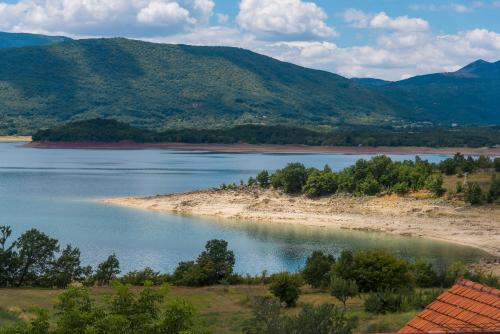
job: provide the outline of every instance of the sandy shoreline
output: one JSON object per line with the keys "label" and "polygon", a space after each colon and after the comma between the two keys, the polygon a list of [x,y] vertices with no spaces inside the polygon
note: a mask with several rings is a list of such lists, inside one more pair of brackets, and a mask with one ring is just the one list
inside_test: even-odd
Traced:
{"label": "sandy shoreline", "polygon": [[0,142],[30,142],[32,141],[32,137],[30,136],[0,136]]}
{"label": "sandy shoreline", "polygon": [[382,232],[391,234],[429,238],[475,247],[483,250],[495,257],[500,257],[500,210],[498,206],[471,207],[450,203],[442,199],[402,197],[393,196],[358,198],[343,196],[335,196],[313,200],[301,196],[293,197],[270,190],[247,189],[243,190],[209,190],[140,198],[122,198],[106,199],[103,203],[156,211],[250,221],[295,224],[310,226],[326,226],[336,228],[364,230]]}
{"label": "sandy shoreline", "polygon": [[143,149],[187,150],[189,150],[235,153],[328,153],[351,154],[453,154],[459,152],[463,154],[479,154],[500,156],[500,148],[482,147],[484,148],[468,148],[460,147],[442,148],[420,147],[360,147],[338,146],[317,146],[295,145],[264,145],[242,144],[200,144],[178,143],[139,143],[129,142],[107,143],[85,142],[31,142],[24,146],[35,148],[54,149],[118,149],[129,150],[134,149],[138,150]]}

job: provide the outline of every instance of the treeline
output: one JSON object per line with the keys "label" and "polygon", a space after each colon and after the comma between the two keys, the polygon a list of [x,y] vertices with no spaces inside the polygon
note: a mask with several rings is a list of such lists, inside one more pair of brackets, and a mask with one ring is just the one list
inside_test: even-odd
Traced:
{"label": "treeline", "polygon": [[349,126],[341,129],[320,131],[315,131],[303,128],[286,126],[242,125],[229,128],[208,130],[198,129],[182,129],[159,132],[135,127],[113,120],[94,119],[70,123],[50,129],[39,131],[33,135],[33,140],[38,141],[67,142],[108,142],[131,141],[139,143],[179,142],[186,143],[216,143],[233,144],[237,143],[260,144],[298,144],[314,146],[416,146],[443,147],[485,147],[500,144],[500,126],[482,127],[463,127],[459,128],[433,127],[407,130],[388,127],[355,127]]}
{"label": "treeline", "polygon": [[[396,193],[402,195],[414,191],[426,189],[437,196],[442,196],[446,191],[443,186],[443,173],[461,174],[487,170],[492,172],[492,178],[489,189],[486,194],[477,183],[471,182],[458,184],[455,193],[449,195],[463,194],[466,201],[472,204],[479,204],[485,201],[492,203],[500,199],[500,179],[496,178],[495,172],[500,170],[500,158],[492,159],[483,155],[476,158],[466,157],[458,153],[453,157],[436,164],[421,159],[417,156],[415,160],[395,161],[386,156],[377,156],[368,160],[360,159],[355,164],[335,173],[327,164],[323,169],[307,168],[301,163],[290,163],[285,167],[270,173],[266,170],[261,171],[256,177],[250,177],[246,183],[240,182],[244,186],[257,186],[263,188],[273,188],[291,194],[303,194],[312,198],[337,194],[352,194],[357,196],[370,195],[377,195],[383,193]],[[237,187],[237,184],[222,184],[221,189]]]}
{"label": "treeline", "polygon": [[[11,244],[6,244],[12,230],[5,226],[0,228],[2,235],[0,246],[1,286],[19,286],[70,287],[58,297],[55,314],[51,318],[46,310],[36,310],[36,316],[30,321],[0,328],[0,334],[99,333],[151,333],[155,334],[206,333],[196,322],[196,315],[192,304],[182,299],[166,300],[169,284],[188,286],[207,286],[219,284],[264,284],[268,286],[270,295],[266,297],[257,297],[253,300],[254,316],[244,324],[243,333],[303,333],[332,333],[350,334],[356,325],[356,320],[348,306],[348,300],[363,295],[365,311],[377,314],[418,310],[426,306],[440,293],[442,288],[451,286],[458,278],[465,277],[495,287],[500,287],[500,281],[495,276],[468,270],[463,263],[455,263],[447,267],[437,268],[424,261],[410,262],[383,250],[363,251],[343,251],[338,258],[319,252],[314,252],[309,256],[303,269],[294,273],[284,272],[268,275],[265,271],[259,276],[244,276],[234,273],[235,257],[225,240],[210,240],[195,261],[180,262],[173,274],[163,274],[148,268],[118,276],[120,272],[118,259],[113,255],[98,266],[95,272],[89,267],[81,267],[79,250],[68,245],[61,253],[57,241],[36,230],[27,231]],[[283,314],[283,307],[295,307],[305,284],[330,294],[341,302],[342,306],[327,304],[314,306],[302,305],[302,310],[292,316]],[[115,293],[97,304],[90,296],[88,286],[111,284],[115,287]],[[138,292],[129,288],[130,285],[143,286]],[[162,288],[153,288],[154,284]]]}

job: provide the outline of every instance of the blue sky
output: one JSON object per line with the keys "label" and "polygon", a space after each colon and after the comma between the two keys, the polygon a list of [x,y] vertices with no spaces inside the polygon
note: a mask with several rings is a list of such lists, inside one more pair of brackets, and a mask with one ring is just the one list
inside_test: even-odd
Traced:
{"label": "blue sky", "polygon": [[349,77],[374,77],[396,80],[414,75],[455,70],[468,63],[480,58],[490,61],[500,60],[500,0],[457,1],[365,0],[121,0],[0,0],[0,30],[6,31],[69,35],[74,38],[105,37],[120,36],[164,43],[178,43],[242,47],[286,61],[309,67],[331,71]]}

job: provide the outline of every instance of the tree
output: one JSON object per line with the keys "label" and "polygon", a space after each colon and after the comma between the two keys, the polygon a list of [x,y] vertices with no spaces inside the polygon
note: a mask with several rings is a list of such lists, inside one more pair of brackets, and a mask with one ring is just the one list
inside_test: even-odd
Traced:
{"label": "tree", "polygon": [[31,229],[22,234],[15,243],[18,250],[17,263],[18,270],[16,274],[16,285],[20,286],[29,281],[33,282],[37,281],[40,277],[44,276],[48,268],[49,264],[54,258],[55,253],[59,251],[58,241],[49,237],[45,234],[35,229]]}
{"label": "tree", "polygon": [[316,288],[328,285],[329,274],[331,267],[335,262],[335,260],[332,255],[327,255],[319,251],[315,251],[306,259],[306,264],[302,272],[302,276],[307,283]]}
{"label": "tree", "polygon": [[0,286],[6,286],[13,283],[12,281],[17,265],[16,261],[17,259],[17,255],[14,251],[15,243],[12,243],[9,247],[6,244],[12,232],[11,228],[8,226],[0,226]]}
{"label": "tree", "polygon": [[263,170],[256,176],[256,180],[259,186],[263,188],[268,188],[270,184],[270,180],[269,173],[267,170]]}
{"label": "tree", "polygon": [[115,276],[120,273],[119,265],[119,261],[114,253],[103,262],[99,264],[95,274],[95,278],[100,285],[108,285]]}
{"label": "tree", "polygon": [[219,283],[225,279],[227,279],[232,275],[235,262],[235,257],[233,251],[229,250],[227,241],[214,239],[206,242],[205,250],[199,256],[197,260],[197,266],[206,273],[206,280],[205,284],[209,285],[212,284]]}
{"label": "tree", "polygon": [[434,286],[437,284],[438,278],[436,273],[433,269],[431,264],[422,260],[418,260],[413,265],[413,269],[415,280],[416,285],[419,287],[426,288]]}
{"label": "tree", "polygon": [[488,198],[489,202],[494,202],[498,199],[500,198],[500,179],[495,177],[492,180],[488,194]]}
{"label": "tree", "polygon": [[469,183],[465,186],[464,193],[464,197],[465,201],[473,205],[476,205],[481,203],[483,198],[482,193],[482,191],[480,187],[477,183]]}
{"label": "tree", "polygon": [[272,282],[270,286],[270,290],[274,296],[278,298],[282,303],[285,303],[287,307],[294,307],[299,297],[300,291],[300,287],[302,283],[300,279],[297,275],[293,275],[287,272],[283,272],[274,275]]}
{"label": "tree", "polygon": [[358,194],[372,196],[378,194],[381,190],[381,186],[377,180],[376,180],[372,174],[368,174],[358,186],[357,191]]}
{"label": "tree", "polygon": [[364,292],[375,291],[387,288],[395,289],[410,286],[412,285],[414,279],[411,272],[411,266],[407,261],[400,259],[385,251],[379,250],[371,251],[360,251],[353,254],[347,252],[337,260],[333,268],[334,273],[340,277],[349,280],[354,280],[358,286],[360,291]]}
{"label": "tree", "polygon": [[193,319],[195,314],[195,310],[192,304],[184,300],[180,299],[175,299],[168,304],[164,314],[164,318],[159,327],[159,333],[164,334],[173,334],[184,333],[190,329],[193,325]]}
{"label": "tree", "polygon": [[433,175],[429,175],[426,180],[425,183],[425,188],[433,193],[434,195],[438,196],[442,196],[445,191],[443,187],[443,178],[441,174],[435,174]]}
{"label": "tree", "polygon": [[72,281],[81,281],[84,276],[89,276],[93,270],[90,266],[85,268],[81,266],[80,257],[80,250],[67,245],[57,260],[53,261],[50,266],[46,275],[47,284],[61,288],[66,288]]}
{"label": "tree", "polygon": [[328,195],[333,194],[337,191],[338,186],[336,177],[334,173],[327,171],[315,171],[308,176],[307,181],[303,187],[303,191],[307,197],[316,197]]}
{"label": "tree", "polygon": [[498,158],[495,158],[493,163],[494,165],[495,170],[496,172],[500,172],[500,157],[496,157]]}
{"label": "tree", "polygon": [[303,187],[307,180],[307,171],[304,165],[300,163],[289,163],[285,168],[276,171],[271,177],[271,182],[274,188],[278,189],[282,189],[286,193],[300,193]]}
{"label": "tree", "polygon": [[346,303],[349,298],[353,298],[359,294],[359,290],[357,285],[355,281],[351,280],[347,280],[337,276],[336,274],[331,275],[329,290],[330,290],[330,294],[342,302],[344,310],[346,307]]}

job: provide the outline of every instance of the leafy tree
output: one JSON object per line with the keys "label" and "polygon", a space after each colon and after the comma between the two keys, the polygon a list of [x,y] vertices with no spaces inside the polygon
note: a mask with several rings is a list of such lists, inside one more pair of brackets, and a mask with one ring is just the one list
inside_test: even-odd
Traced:
{"label": "leafy tree", "polygon": [[290,316],[284,315],[279,303],[269,299],[263,299],[253,310],[254,317],[245,322],[243,333],[248,334],[351,334],[356,325],[356,319],[347,315],[342,309],[330,304],[324,304],[316,306],[306,304],[298,314]]}
{"label": "leafy tree", "polygon": [[286,304],[287,307],[294,307],[299,297],[300,291],[300,287],[302,284],[301,279],[297,275],[293,275],[287,272],[284,272],[273,275],[272,282],[270,286],[270,290],[274,296],[278,298],[281,302]]}
{"label": "leafy tree", "polygon": [[368,174],[362,181],[358,186],[357,191],[357,193],[370,196],[378,194],[381,190],[381,186],[377,180],[370,174]]}
{"label": "leafy tree", "polygon": [[432,192],[434,195],[438,196],[442,196],[445,191],[443,187],[443,179],[442,175],[438,174],[440,175],[429,175],[426,180],[425,185],[426,189]]}
{"label": "leafy tree", "polygon": [[494,202],[498,199],[500,198],[500,179],[495,177],[492,180],[489,191],[488,192],[488,198],[489,202]]}
{"label": "leafy tree", "polygon": [[500,172],[500,157],[498,157],[494,159],[494,167],[496,172]]}
{"label": "leafy tree", "polygon": [[122,277],[120,279],[121,282],[125,284],[136,285],[143,285],[147,282],[151,282],[154,285],[160,285],[167,282],[170,276],[166,275],[160,274],[160,272],[155,271],[151,268],[147,267],[140,271],[132,271],[127,273]]}
{"label": "leafy tree", "polygon": [[192,304],[184,300],[180,299],[176,299],[168,303],[165,313],[164,318],[159,327],[159,333],[164,334],[171,334],[184,333],[190,329],[193,325],[193,319],[195,314],[195,310]]}
{"label": "leafy tree", "polygon": [[400,259],[385,251],[379,250],[371,251],[360,251],[353,254],[348,252],[342,254],[333,267],[334,274],[345,279],[354,280],[362,292],[375,291],[381,289],[390,288],[397,289],[403,287],[411,286],[414,279],[411,270],[411,266],[407,261]]}
{"label": "leafy tree", "polygon": [[24,285],[27,281],[34,282],[44,275],[48,268],[49,264],[54,259],[55,253],[59,251],[58,241],[49,237],[45,234],[35,229],[31,229],[22,234],[16,242],[16,248],[18,249],[17,262],[17,266],[18,270],[15,279],[15,284],[18,286]]}
{"label": "leafy tree", "polygon": [[351,334],[357,323],[356,319],[347,315],[344,310],[330,304],[324,304],[317,306],[306,304],[297,316],[288,318],[286,325],[286,333],[293,334]]}
{"label": "leafy tree", "polygon": [[235,262],[235,257],[233,251],[229,250],[227,241],[214,239],[207,242],[205,249],[199,256],[197,260],[197,266],[201,268],[206,274],[206,282],[203,282],[208,285],[218,283],[228,278],[232,275]]}
{"label": "leafy tree", "polygon": [[104,285],[108,285],[113,278],[120,273],[120,269],[119,261],[114,253],[103,262],[99,264],[95,274],[95,278],[99,284]]}
{"label": "leafy tree", "polygon": [[263,188],[268,188],[270,184],[270,178],[269,173],[267,170],[263,170],[256,176],[256,180],[259,186]]}
{"label": "leafy tree", "polygon": [[58,301],[55,306],[57,317],[57,333],[66,334],[78,334],[85,333],[87,327],[95,321],[99,314],[94,308],[87,289],[80,287],[71,287],[58,296]]}
{"label": "leafy tree", "polygon": [[319,251],[315,251],[307,258],[305,266],[302,272],[302,276],[307,283],[316,288],[328,285],[329,273],[332,265],[334,264],[335,260],[332,255],[327,255]]}
{"label": "leafy tree", "polygon": [[413,271],[415,279],[415,282],[418,287],[426,288],[431,287],[436,285],[438,281],[437,273],[433,269],[431,264],[422,260],[418,260],[413,265]]}
{"label": "leafy tree", "polygon": [[342,302],[344,309],[346,309],[346,303],[349,298],[353,298],[359,294],[359,290],[357,285],[355,281],[351,280],[347,280],[340,277],[336,275],[331,275],[330,282],[329,291],[330,289],[330,294]]}
{"label": "leafy tree", "polygon": [[300,163],[289,163],[285,168],[276,171],[271,177],[271,183],[275,189],[282,189],[286,193],[298,193],[302,191],[302,189],[306,182],[308,177],[306,169],[304,165]]}
{"label": "leafy tree", "polygon": [[303,189],[304,194],[309,197],[316,197],[328,195],[333,194],[337,191],[338,187],[337,180],[335,174],[329,171],[315,171],[309,175]]}
{"label": "leafy tree", "polygon": [[49,285],[55,286],[61,288],[67,287],[71,282],[84,280],[82,279],[91,275],[92,269],[90,266],[86,267],[81,267],[80,256],[80,250],[67,245],[60,256],[54,261],[51,264],[46,275],[46,279]]}
{"label": "leafy tree", "polygon": [[464,197],[465,201],[473,205],[476,205],[481,203],[483,198],[482,191],[480,187],[477,183],[467,183],[464,189]]}

